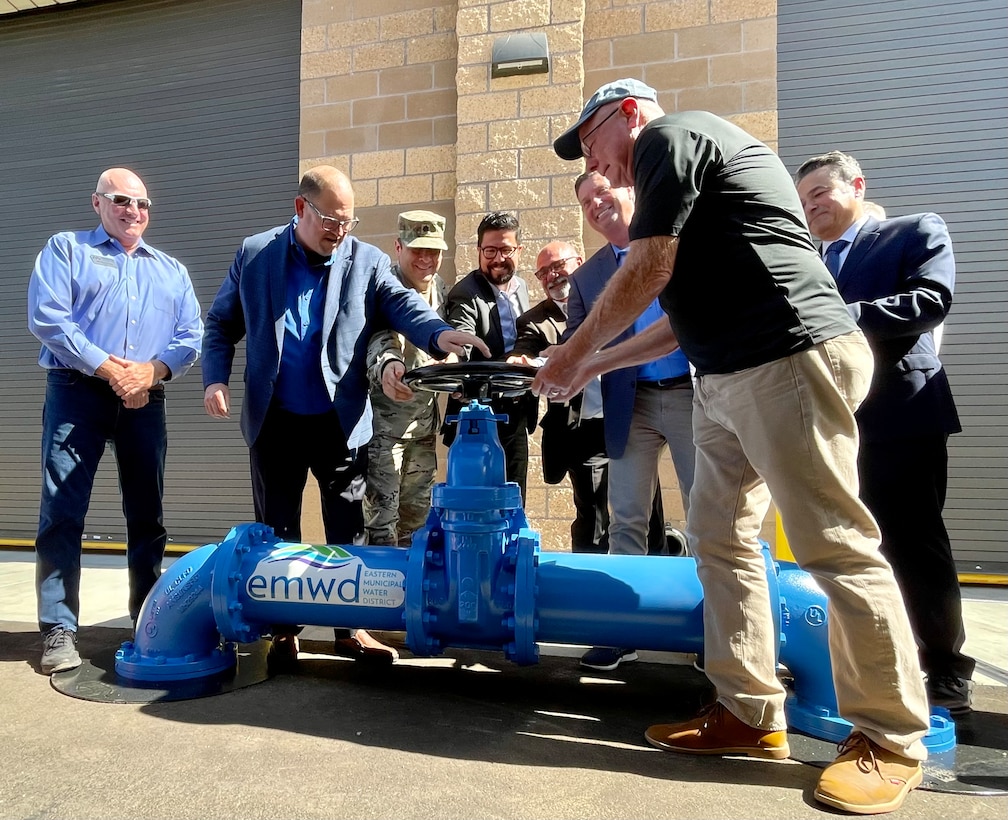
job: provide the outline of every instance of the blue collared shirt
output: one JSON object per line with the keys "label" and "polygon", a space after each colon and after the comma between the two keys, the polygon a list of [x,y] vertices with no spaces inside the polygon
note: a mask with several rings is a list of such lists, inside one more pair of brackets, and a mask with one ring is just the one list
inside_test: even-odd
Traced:
{"label": "blue collared shirt", "polygon": [[141,242],[131,255],[100,226],[91,231],[62,232],[52,236],[37,257],[28,288],[28,328],[43,343],[38,362],[43,367],[77,369],[91,376],[112,354],[137,363],[159,360],[169,368],[172,378],[180,378],[200,356],[203,331],[200,309],[187,269],[179,261]]}
{"label": "blue collared shirt", "polygon": [[[647,381],[657,381],[684,375],[690,372],[689,363],[684,353],[678,348],[672,352],[658,359],[648,362],[637,367],[637,379]],[[633,331],[635,335],[641,333],[656,321],[668,322],[668,316],[662,308],[656,298],[635,321],[633,325]]]}
{"label": "blue collared shirt", "polygon": [[[671,353],[663,357],[638,366],[636,371],[637,379],[647,381],[656,381],[681,376],[690,372],[689,362],[682,350],[678,348]],[[656,298],[634,322],[632,328],[634,336],[641,333],[658,320],[668,321],[667,315]],[[627,249],[622,249],[611,246],[616,257],[617,267],[621,266],[627,254]]]}

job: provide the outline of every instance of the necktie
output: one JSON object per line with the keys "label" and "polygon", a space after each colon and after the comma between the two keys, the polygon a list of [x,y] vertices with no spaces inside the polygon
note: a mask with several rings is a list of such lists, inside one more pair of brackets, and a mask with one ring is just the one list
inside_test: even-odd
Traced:
{"label": "necktie", "polygon": [[824,259],[827,268],[833,277],[837,279],[840,269],[840,257],[842,253],[851,243],[847,240],[840,239],[833,242],[827,249]]}
{"label": "necktie", "polygon": [[617,268],[621,267],[624,261],[628,251],[624,249],[615,251]]}

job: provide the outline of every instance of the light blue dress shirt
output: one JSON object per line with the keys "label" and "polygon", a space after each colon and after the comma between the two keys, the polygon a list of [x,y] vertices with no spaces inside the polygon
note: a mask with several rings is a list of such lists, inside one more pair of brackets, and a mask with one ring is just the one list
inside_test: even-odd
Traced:
{"label": "light blue dress shirt", "polygon": [[173,378],[180,378],[192,365],[200,354],[203,331],[200,309],[185,265],[142,242],[131,255],[100,226],[92,231],[62,232],[52,236],[37,257],[28,288],[28,328],[43,343],[38,362],[45,369],[61,368],[74,369],[92,376],[111,354],[139,363],[157,359],[168,367]]}

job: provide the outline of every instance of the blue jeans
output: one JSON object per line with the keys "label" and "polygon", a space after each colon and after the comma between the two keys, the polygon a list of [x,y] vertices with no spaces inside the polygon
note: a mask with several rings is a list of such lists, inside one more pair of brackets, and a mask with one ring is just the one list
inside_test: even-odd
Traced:
{"label": "blue jeans", "polygon": [[167,538],[163,522],[162,502],[167,441],[164,387],[151,389],[149,402],[144,408],[127,410],[106,381],[72,370],[48,371],[42,435],[42,485],[39,526],[36,541],[36,583],[39,625],[42,634],[59,625],[76,632],[78,624],[82,537],[95,475],[108,441],[116,458],[127,532],[127,555],[129,586],[129,615],[135,620],[144,600],[159,576]]}

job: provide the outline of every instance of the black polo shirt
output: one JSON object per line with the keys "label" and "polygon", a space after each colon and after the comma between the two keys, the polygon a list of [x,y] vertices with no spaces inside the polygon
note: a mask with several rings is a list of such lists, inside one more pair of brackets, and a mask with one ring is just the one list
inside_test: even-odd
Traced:
{"label": "black polo shirt", "polygon": [[672,278],[660,298],[685,353],[700,374],[734,372],[774,361],[857,328],[812,241],[793,182],[782,162],[769,148],[738,127],[708,112],[685,112],[668,115],[649,123],[640,133],[634,151],[636,210],[630,229],[631,240],[659,236],[680,237]]}

